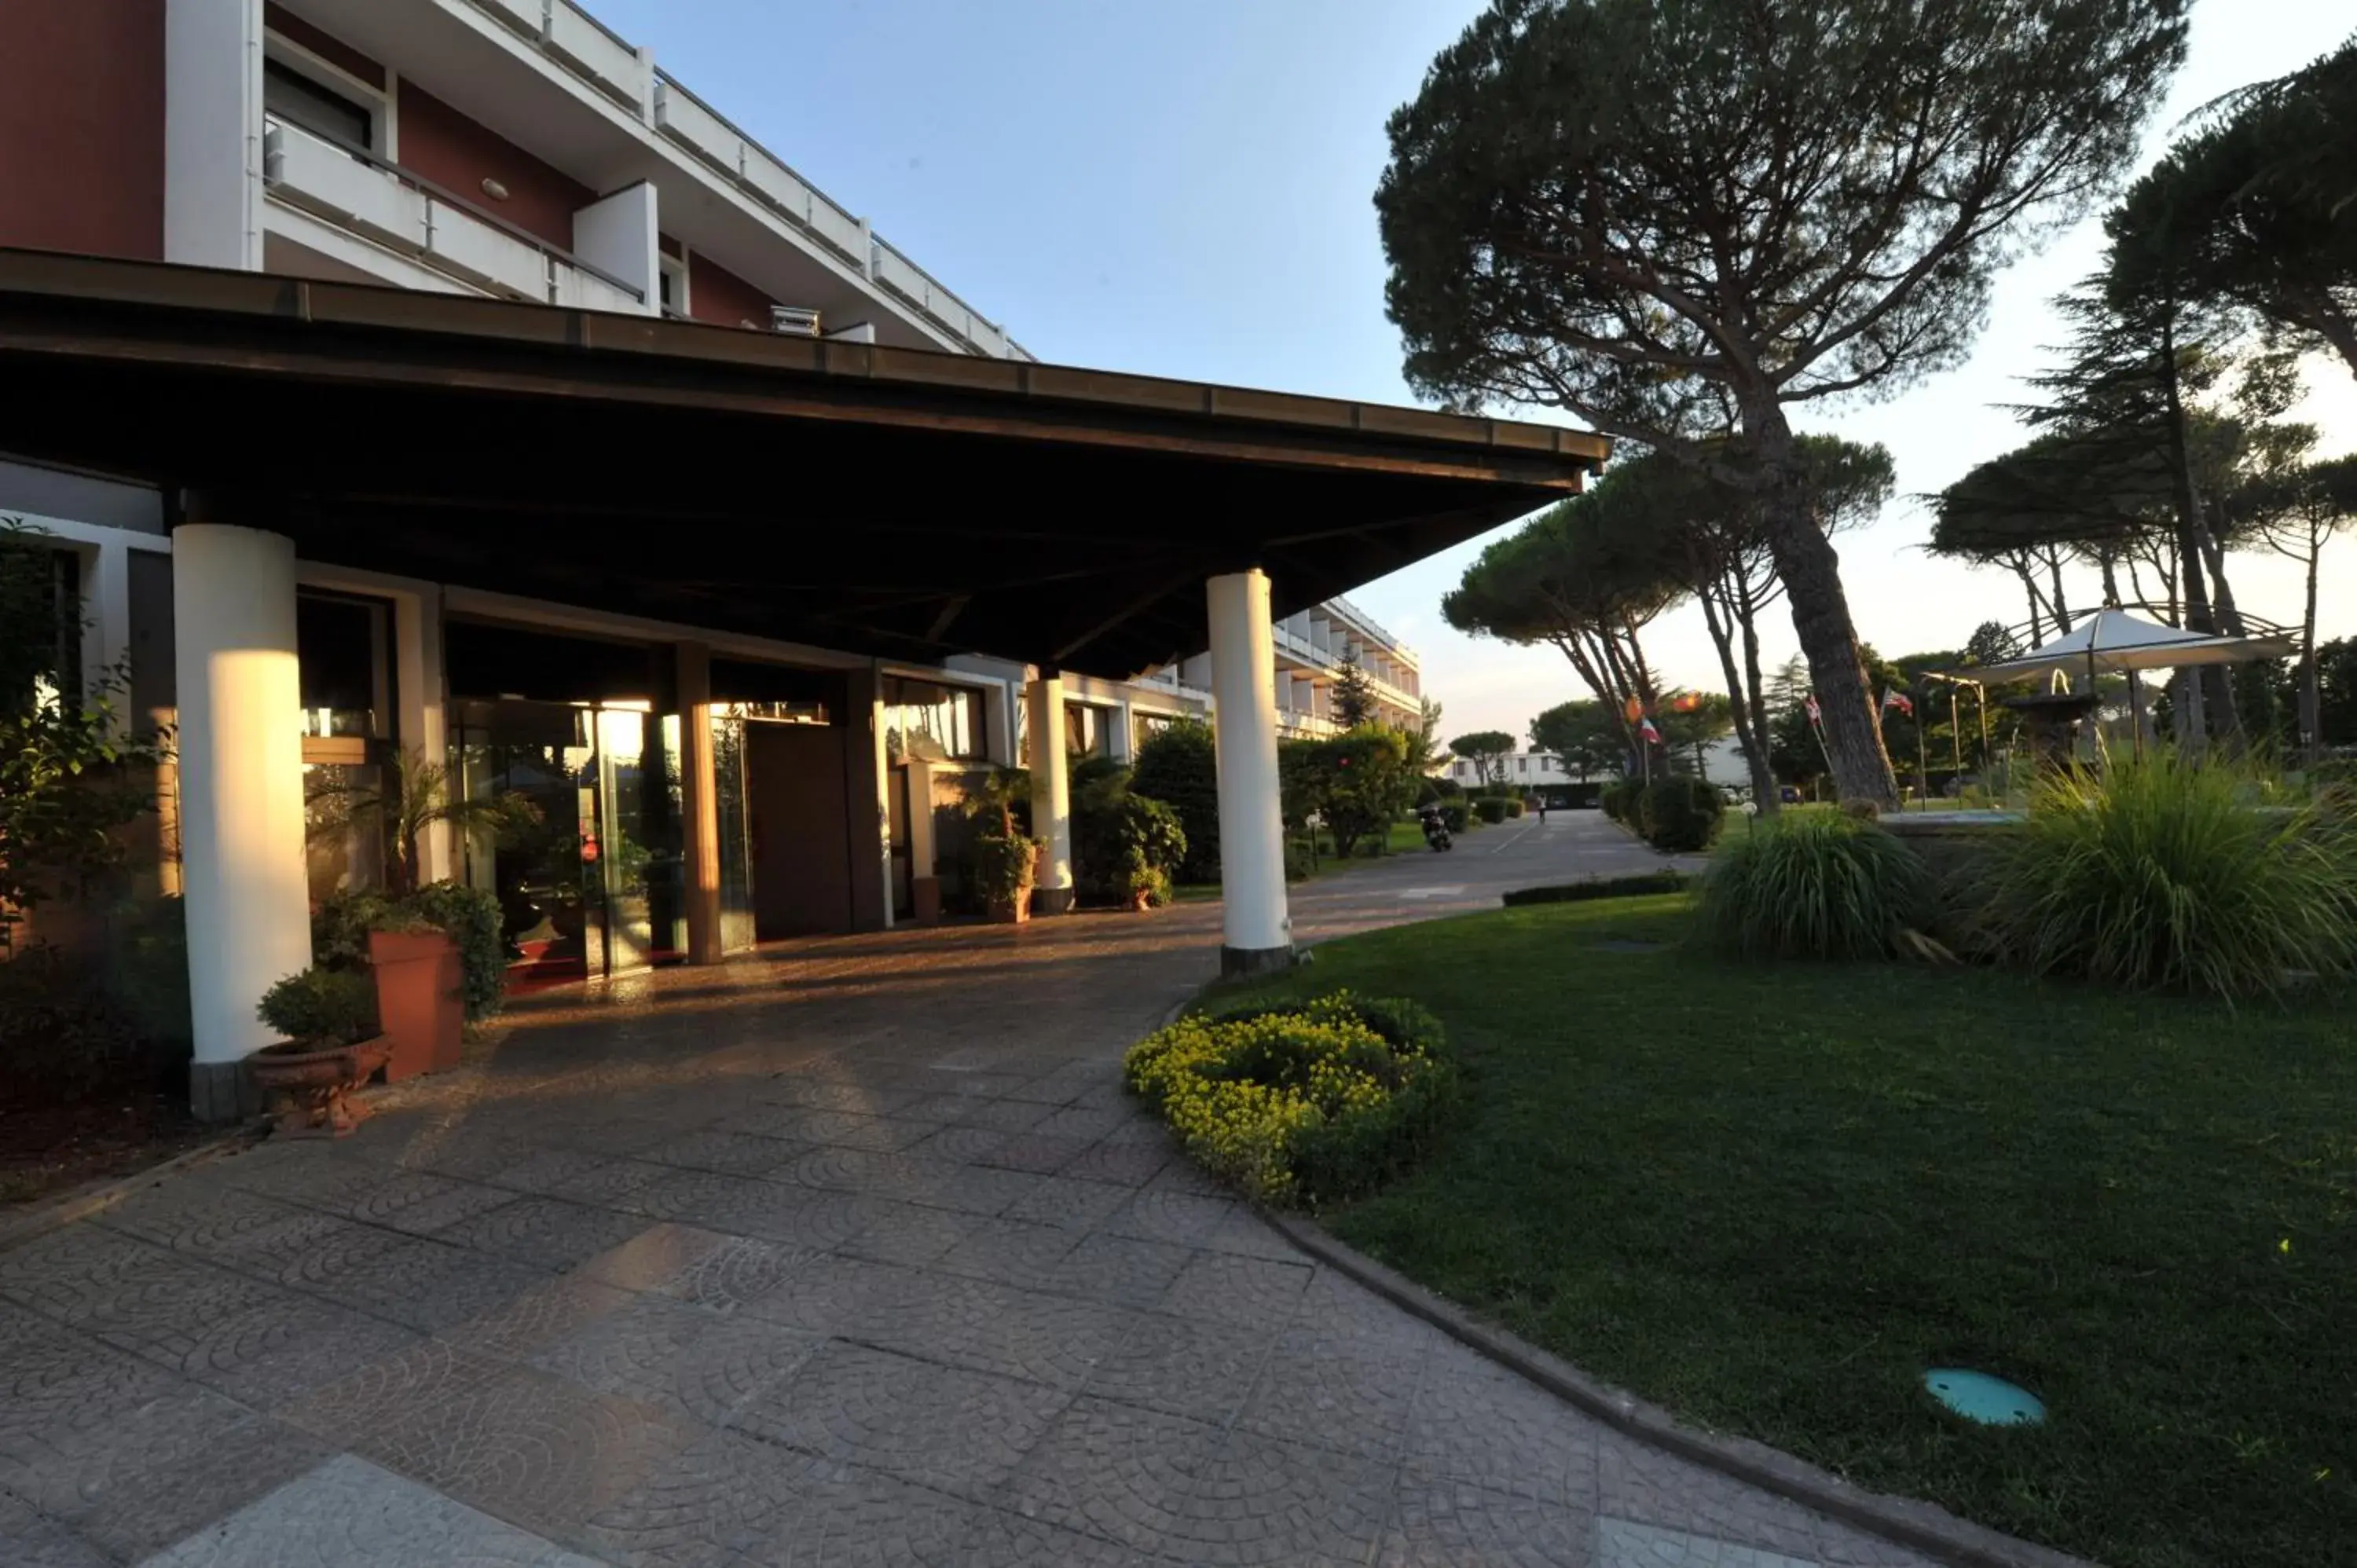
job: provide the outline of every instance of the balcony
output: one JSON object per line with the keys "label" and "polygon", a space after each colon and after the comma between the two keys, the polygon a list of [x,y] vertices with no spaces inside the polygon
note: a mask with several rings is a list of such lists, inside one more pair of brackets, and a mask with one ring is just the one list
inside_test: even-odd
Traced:
{"label": "balcony", "polygon": [[324,138],[274,114],[265,117],[264,180],[272,196],[468,286],[497,295],[578,308],[642,314],[648,309],[642,292],[403,169]]}

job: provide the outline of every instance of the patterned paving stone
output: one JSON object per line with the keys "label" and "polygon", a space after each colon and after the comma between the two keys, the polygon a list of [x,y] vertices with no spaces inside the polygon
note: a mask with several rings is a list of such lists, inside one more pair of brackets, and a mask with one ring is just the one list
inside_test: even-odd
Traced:
{"label": "patterned paving stone", "polygon": [[357,1191],[345,1203],[325,1202],[314,1205],[369,1224],[417,1234],[427,1234],[512,1200],[514,1194],[503,1188],[420,1171],[395,1171]]}
{"label": "patterned paving stone", "polygon": [[1597,1568],[1816,1568],[1810,1561],[1702,1535],[1609,1517],[1597,1520]]}
{"label": "patterned paving stone", "polygon": [[616,1208],[626,1212],[651,1213],[640,1198],[651,1188],[675,1181],[681,1175],[677,1168],[639,1160],[615,1157],[560,1181],[549,1189],[549,1195],[571,1201]]}
{"label": "patterned paving stone", "polygon": [[389,1243],[352,1242],[306,1255],[300,1267],[280,1277],[284,1283],[429,1333],[436,1332],[488,1311],[545,1279],[544,1272],[504,1259],[422,1239],[393,1236]]}
{"label": "patterned paving stone", "polygon": [[1115,1304],[1141,1307],[1155,1305],[1198,1254],[1170,1245],[1096,1232],[1084,1237],[1039,1283],[1040,1288]]}
{"label": "patterned paving stone", "polygon": [[704,1564],[743,1564],[748,1552],[795,1538],[794,1523],[818,1493],[848,1475],[837,1461],[759,1442],[731,1432],[707,1435],[590,1516],[581,1534],[584,1543],[602,1556],[634,1568],[684,1568]]}
{"label": "patterned paving stone", "polygon": [[1028,1455],[1006,1488],[1002,1504],[1020,1517],[1107,1539],[1139,1552],[1156,1552],[1179,1530],[1189,1498],[1220,1444],[1220,1428],[1168,1414],[1083,1396],[1065,1411]]}
{"label": "patterned paving stone", "polygon": [[942,1562],[982,1568],[1044,1568],[1053,1565],[1074,1565],[1078,1568],[1125,1568],[1138,1561],[1133,1549],[1000,1509],[976,1509],[970,1517],[967,1532],[955,1542]]}
{"label": "patterned paving stone", "polygon": [[1127,1338],[1102,1362],[1085,1388],[1088,1395],[1183,1415],[1222,1426],[1237,1416],[1259,1378],[1276,1333],[1269,1326],[1232,1326],[1146,1314],[1138,1316]]}
{"label": "patterned paving stone", "polygon": [[1292,1318],[1310,1281],[1311,1268],[1305,1262],[1277,1261],[1206,1251],[1194,1253],[1162,1300],[1159,1309],[1176,1316],[1234,1323],[1285,1324]]}
{"label": "patterned paving stone", "polygon": [[307,1437],[208,1390],[177,1380],[173,1387],[137,1405],[120,1410],[105,1423],[81,1423],[36,1451],[21,1450],[0,1461],[0,1484],[117,1560],[135,1562],[324,1459],[327,1451]]}
{"label": "patterned paving stone", "polygon": [[1380,1568],[1591,1568],[1594,1522],[1589,1514],[1525,1498],[1492,1492],[1465,1482],[1427,1479],[1402,1483],[1394,1515],[1374,1563]]}
{"label": "patterned paving stone", "polygon": [[943,1174],[914,1200],[957,1211],[986,1216],[1000,1216],[1029,1195],[1047,1178],[1034,1173],[977,1165],[962,1166],[943,1165]]}
{"label": "patterned paving stone", "polygon": [[576,1277],[630,1291],[658,1290],[691,1266],[732,1242],[733,1237],[698,1227],[670,1222],[653,1222],[620,1244],[585,1261],[575,1272]]}
{"label": "patterned paving stone", "polygon": [[320,1465],[146,1562],[141,1568],[418,1568],[425,1564],[471,1568],[592,1568],[552,1543],[351,1455],[340,1455]]}
{"label": "patterned paving stone", "polygon": [[1049,1224],[1083,1232],[1096,1228],[1131,1199],[1132,1191],[1119,1186],[1059,1176],[1046,1178],[1003,1211],[1002,1218]]}
{"label": "patterned paving stone", "polygon": [[1045,1176],[1062,1171],[1091,1145],[1079,1139],[1034,1133],[1009,1134],[977,1163],[996,1167]]}
{"label": "patterned paving stone", "polygon": [[241,1238],[306,1216],[304,1210],[276,1199],[228,1187],[188,1182],[166,1182],[145,1190],[93,1219],[93,1226],[132,1236],[166,1248],[205,1254],[236,1243]]}
{"label": "patterned paving stone", "polygon": [[734,1313],[747,1303],[767,1295],[791,1274],[822,1256],[811,1251],[739,1237],[695,1260],[659,1288],[662,1295],[711,1312]]}
{"label": "patterned paving stone", "polygon": [[439,1337],[468,1353],[510,1361],[528,1359],[544,1346],[627,1307],[638,1299],[632,1293],[591,1280],[573,1276],[544,1281],[486,1313],[443,1330]]}
{"label": "patterned paving stone", "polygon": [[875,1326],[869,1311],[871,1305],[913,1289],[925,1275],[887,1264],[837,1255],[813,1258],[806,1265],[785,1274],[773,1288],[747,1302],[744,1309],[766,1320],[822,1336],[857,1334]]}
{"label": "patterned paving stone", "polygon": [[[1598,1436],[1598,1513],[1637,1525],[1658,1526],[1712,1541],[1722,1541],[1813,1562],[1818,1556],[1827,1521],[1815,1512],[1609,1431]],[[1727,1559],[1726,1568],[1785,1568],[1781,1563]],[[1700,1556],[1690,1560],[1717,1567],[1715,1559]],[[1663,1568],[1681,1560],[1671,1558],[1663,1561]]]}
{"label": "patterned paving stone", "polygon": [[44,1516],[21,1499],[0,1490],[0,1560],[14,1568],[112,1568],[111,1560],[64,1525]]}
{"label": "patterned paving stone", "polygon": [[1430,1352],[1415,1392],[1406,1431],[1405,1471],[1414,1477],[1469,1482],[1493,1492],[1533,1498],[1545,1504],[1592,1512],[1597,1505],[1599,1427],[1553,1396],[1455,1344],[1442,1344]]}
{"label": "patterned paving stone", "polygon": [[639,1297],[630,1305],[542,1350],[533,1363],[590,1389],[673,1409],[708,1425],[720,1425],[749,1398],[793,1374],[824,1341],[818,1337],[742,1315],[719,1316],[661,1297]]}
{"label": "patterned paving stone", "polygon": [[1203,1465],[1183,1505],[1166,1552],[1185,1561],[1223,1564],[1350,1564],[1366,1563],[1379,1542],[1391,1505],[1392,1468],[1381,1461],[1347,1459],[1329,1451],[1284,1444],[1238,1429],[1232,1432]]}
{"label": "patterned paving stone", "polygon": [[153,1279],[186,1277],[190,1264],[167,1250],[137,1238],[88,1226],[70,1226],[0,1256],[0,1301],[25,1306],[58,1321],[75,1322],[82,1320],[119,1291],[135,1290]]}
{"label": "patterned paving stone", "polygon": [[1010,1141],[1010,1134],[988,1129],[949,1124],[908,1146],[908,1152],[917,1156],[944,1160],[958,1165],[988,1164],[990,1156]]}
{"label": "patterned paving stone", "polygon": [[565,1271],[629,1240],[647,1226],[646,1219],[540,1196],[524,1196],[436,1231],[436,1240],[550,1271]]}
{"label": "patterned paving stone", "polygon": [[706,1129],[679,1134],[637,1152],[637,1159],[693,1169],[747,1176],[760,1176],[788,1168],[810,1151],[810,1144],[740,1133]]}
{"label": "patterned paving stone", "polygon": [[1045,1278],[1082,1240],[1074,1233],[1056,1227],[1017,1220],[993,1219],[981,1221],[961,1243],[932,1265],[942,1271],[1020,1285]]}
{"label": "patterned paving stone", "polygon": [[1145,1185],[1173,1160],[1172,1151],[1163,1146],[1126,1142],[1100,1141],[1090,1145],[1061,1168],[1059,1174],[1136,1187]]}
{"label": "patterned paving stone", "polygon": [[293,1305],[269,1307],[223,1325],[196,1345],[174,1369],[253,1409],[274,1411],[350,1374],[354,1368],[410,1350],[423,1337],[414,1330],[354,1309],[322,1301],[306,1300]]}
{"label": "patterned paving stone", "polygon": [[1329,1336],[1312,1326],[1289,1330],[1276,1337],[1258,1384],[1242,1412],[1240,1425],[1246,1430],[1286,1442],[1309,1444],[1368,1458],[1393,1459],[1402,1452],[1412,1402],[1425,1364],[1426,1347],[1417,1342],[1366,1341]]}
{"label": "patterned paving stone", "polygon": [[985,1217],[879,1198],[868,1203],[866,1224],[836,1249],[846,1256],[911,1266],[931,1264],[966,1240],[979,1227],[990,1222]]}
{"label": "patterned paving stone", "polygon": [[900,1112],[889,1117],[841,1111],[804,1109],[789,1134],[806,1144],[881,1153],[908,1150],[935,1134],[941,1125]]}
{"label": "patterned paving stone", "polygon": [[1069,1396],[1039,1385],[978,1373],[841,1341],[825,1344],[792,1378],[756,1393],[732,1418],[729,1428],[772,1443],[877,1470],[980,1501],[1007,1478],[1045,1432]]}
{"label": "patterned paving stone", "polygon": [[963,1366],[1076,1391],[1090,1380],[1132,1335],[1139,1315],[1128,1310],[1068,1297],[1028,1291],[994,1289],[979,1297],[972,1321],[947,1337],[930,1343],[912,1336],[909,1341],[916,1351]]}
{"label": "patterned paving stone", "polygon": [[1233,1203],[1162,1189],[1140,1189],[1103,1227],[1112,1234],[1198,1248],[1213,1230],[1239,1209]]}
{"label": "patterned paving stone", "polygon": [[559,1187],[577,1183],[600,1172],[614,1162],[603,1155],[576,1149],[535,1148],[517,1158],[501,1163],[479,1177],[484,1183],[509,1190],[552,1196]]}
{"label": "patterned paving stone", "polygon": [[969,1501],[888,1476],[840,1466],[833,1474],[812,1483],[781,1529],[755,1541],[740,1559],[749,1568],[945,1568],[968,1561],[960,1554],[980,1509]]}
{"label": "patterned paving stone", "polygon": [[418,1413],[465,1396],[506,1374],[502,1363],[436,1338],[421,1338],[391,1355],[361,1365],[278,1412],[284,1420],[328,1442],[348,1444],[377,1427],[395,1425]]}
{"label": "patterned paving stone", "polygon": [[822,1191],[783,1181],[765,1181],[713,1173],[683,1172],[675,1178],[678,1185],[651,1191],[648,1212],[719,1231],[819,1251],[838,1246],[864,1229],[877,1197],[854,1190]]}
{"label": "patterned paving stone", "polygon": [[73,1443],[81,1433],[107,1431],[113,1423],[180,1388],[180,1380],[167,1369],[23,1308],[0,1305],[0,1466],[12,1460],[24,1461]]}
{"label": "patterned paving stone", "polygon": [[420,1483],[545,1533],[569,1528],[656,1474],[697,1437],[695,1429],[656,1406],[597,1393],[552,1374],[519,1367],[452,1387],[431,1403],[411,1408],[396,1422],[372,1423],[350,1441],[354,1451]]}
{"label": "patterned paving stone", "polygon": [[1021,1100],[1003,1099],[976,1101],[965,1097],[952,1096],[919,1102],[898,1114],[914,1119],[939,1114],[943,1120],[968,1126],[1014,1133],[1031,1132],[1055,1108]]}

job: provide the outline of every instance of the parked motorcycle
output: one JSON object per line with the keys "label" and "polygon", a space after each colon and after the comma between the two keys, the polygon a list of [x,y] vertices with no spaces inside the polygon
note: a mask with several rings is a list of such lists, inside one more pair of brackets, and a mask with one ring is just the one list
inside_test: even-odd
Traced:
{"label": "parked motorcycle", "polygon": [[1428,803],[1418,810],[1420,824],[1428,847],[1437,852],[1452,849],[1452,839],[1445,820],[1437,805]]}

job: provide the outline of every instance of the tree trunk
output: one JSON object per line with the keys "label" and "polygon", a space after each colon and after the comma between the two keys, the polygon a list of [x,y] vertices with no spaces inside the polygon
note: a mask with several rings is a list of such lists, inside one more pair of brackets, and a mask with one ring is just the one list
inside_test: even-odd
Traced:
{"label": "tree trunk", "polygon": [[2058,549],[2048,552],[2047,559],[2052,595],[2052,611],[2058,635],[2067,635],[2072,628],[2065,600],[2061,572],[2061,552]]}
{"label": "tree trunk", "polygon": [[2034,574],[2030,570],[2026,555],[2017,553],[2013,558],[2013,569],[2024,587],[2030,612],[2029,627],[2029,642],[2033,648],[2045,640],[2042,635],[2044,601],[2039,590]]}
{"label": "tree trunk", "polygon": [[2117,607],[2122,605],[2116,576],[2114,557],[2107,550],[2098,554],[2105,607]]}
{"label": "tree trunk", "polygon": [[[2172,327],[2164,321],[2160,349],[2160,372],[2165,402],[2181,575],[2189,628],[2215,635],[2219,629],[2212,609],[2204,571],[2203,526],[2199,496],[2196,489]],[[2239,740],[2240,726],[2226,666],[2206,666],[2197,679],[2203,694],[2202,729]]]}
{"label": "tree trunk", "polygon": [[1753,707],[1735,660],[1732,644],[1735,610],[1732,605],[1726,607],[1725,619],[1710,590],[1697,593],[1721,666],[1730,701],[1730,712],[1738,743],[1744,753],[1757,810],[1761,816],[1773,814],[1776,803],[1773,779],[1768,766],[1764,712]]}
{"label": "tree trunk", "polygon": [[1842,798],[1864,800],[1895,809],[1900,795],[1878,723],[1853,620],[1839,575],[1838,556],[1819,524],[1783,410],[1770,396],[1752,399],[1743,423],[1768,478],[1760,518],[1791,604],[1792,621],[1822,713],[1824,740],[1837,794]]}
{"label": "tree trunk", "polygon": [[2320,689],[2316,648],[2316,629],[2319,572],[2322,540],[2319,529],[2310,523],[2310,545],[2305,561],[2305,591],[2302,631],[2298,725],[2306,761],[2312,766],[2320,755]]}

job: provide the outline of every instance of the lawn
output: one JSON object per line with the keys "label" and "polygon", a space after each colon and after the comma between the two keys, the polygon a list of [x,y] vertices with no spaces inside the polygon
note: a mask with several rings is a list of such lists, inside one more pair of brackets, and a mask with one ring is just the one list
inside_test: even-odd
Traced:
{"label": "lawn", "polygon": [[[2000,972],[1885,965],[1734,965],[1683,950],[1609,951],[1606,940],[1679,940],[1684,900],[1672,897],[1529,908],[1398,929],[1321,945],[1316,967],[1254,991],[1352,989],[1415,997],[1443,1018],[1475,1075],[1469,1120],[1435,1160],[1376,1197],[1322,1217],[1343,1239],[1586,1368],[1701,1423],[1761,1439],[1878,1489],[1930,1498],[1973,1520],[2125,1568],[2349,1562],[2357,1533],[2357,1048],[2346,1012],[2244,1010],[2030,982]],[[1935,1409],[1918,1380],[1933,1364],[1977,1367],[2027,1384],[2050,1407],[2040,1428],[1970,1428]]]}
{"label": "lawn", "polygon": [[[1362,843],[1350,860],[1338,859],[1334,853],[1334,842],[1330,834],[1322,832],[1318,835],[1320,858],[1316,875],[1322,876],[1374,862],[1377,857],[1368,844]],[[1389,823],[1383,854],[1425,853],[1426,847],[1421,823],[1412,818]],[[1174,897],[1180,902],[1205,901],[1220,897],[1220,884],[1216,883],[1180,883],[1174,887]]]}

